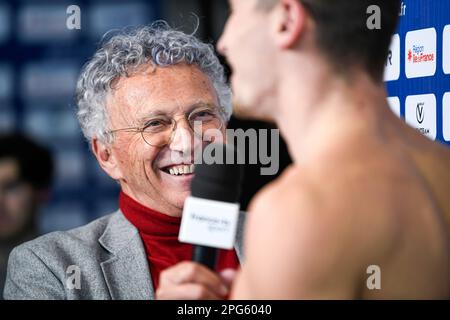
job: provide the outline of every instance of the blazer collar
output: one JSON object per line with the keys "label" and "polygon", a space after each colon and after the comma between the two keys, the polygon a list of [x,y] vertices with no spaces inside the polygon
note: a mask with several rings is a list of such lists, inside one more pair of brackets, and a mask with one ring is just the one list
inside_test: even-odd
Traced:
{"label": "blazer collar", "polygon": [[154,291],[145,250],[138,232],[136,228],[125,218],[119,209],[111,218],[104,232],[98,240],[101,245],[112,254],[110,258],[100,263],[103,274],[112,299],[125,300],[154,300]]}

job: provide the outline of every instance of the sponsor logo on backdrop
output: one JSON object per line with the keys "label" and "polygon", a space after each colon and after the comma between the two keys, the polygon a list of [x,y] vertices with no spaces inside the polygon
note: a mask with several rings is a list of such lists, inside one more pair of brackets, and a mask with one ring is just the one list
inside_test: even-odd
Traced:
{"label": "sponsor logo on backdrop", "polygon": [[424,114],[425,116],[424,109],[425,103],[423,102],[419,102],[416,107],[416,119],[419,124],[422,124],[424,120]]}
{"label": "sponsor logo on backdrop", "polygon": [[406,35],[405,46],[406,57],[405,58],[405,71],[407,78],[414,78],[432,76],[436,74],[436,58],[437,36],[435,28],[428,28],[430,29],[425,29],[408,32]]}
{"label": "sponsor logo on backdrop", "polygon": [[391,44],[386,62],[384,76],[384,81],[394,81],[399,79],[400,75],[400,38],[398,34],[393,36]]}
{"label": "sponsor logo on backdrop", "polygon": [[428,137],[432,140],[435,140],[437,136],[437,132],[436,103],[436,98],[434,94],[426,94],[428,95],[423,95],[407,96],[405,104],[405,119],[408,124],[412,127],[418,130],[419,132]]}

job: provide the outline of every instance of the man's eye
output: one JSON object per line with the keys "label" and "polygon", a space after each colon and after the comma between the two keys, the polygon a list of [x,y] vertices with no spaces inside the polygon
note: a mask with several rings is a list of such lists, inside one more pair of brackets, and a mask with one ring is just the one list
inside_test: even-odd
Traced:
{"label": "man's eye", "polygon": [[151,120],[146,123],[144,129],[145,132],[152,132],[154,133],[163,131],[170,127],[170,122],[160,119],[154,119],[156,120]]}
{"label": "man's eye", "polygon": [[153,120],[155,121],[148,122],[146,126],[147,127],[153,127],[162,125],[162,122],[159,120]]}
{"label": "man's eye", "polygon": [[157,127],[164,126],[168,124],[168,121],[166,121],[162,119],[155,119],[147,122],[145,126],[147,128],[152,128]]}
{"label": "man's eye", "polygon": [[193,120],[199,120],[199,121],[212,119],[215,116],[213,112],[208,110],[204,110],[206,111],[202,111],[196,112],[196,113],[192,115]]}

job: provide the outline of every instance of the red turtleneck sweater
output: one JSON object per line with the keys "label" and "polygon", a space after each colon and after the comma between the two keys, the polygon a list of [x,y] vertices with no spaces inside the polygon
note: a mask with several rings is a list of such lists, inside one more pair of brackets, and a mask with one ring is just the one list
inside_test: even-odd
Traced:
{"label": "red turtleneck sweater", "polygon": [[[190,261],[192,256],[193,245],[178,242],[178,236],[182,218],[172,217],[146,207],[142,205],[121,191],[119,197],[119,207],[124,215],[138,230],[146,251],[149,267],[154,289],[158,288],[160,272],[182,261]],[[239,260],[234,250],[219,250],[216,268],[217,273],[226,268],[238,269],[239,265]]]}

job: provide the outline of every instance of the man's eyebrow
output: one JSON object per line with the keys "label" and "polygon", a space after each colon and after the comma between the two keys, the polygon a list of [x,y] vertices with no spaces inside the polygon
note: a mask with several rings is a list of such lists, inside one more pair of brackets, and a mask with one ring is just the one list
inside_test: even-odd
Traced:
{"label": "man's eyebrow", "polygon": [[[154,110],[152,110],[140,116],[138,120],[140,122],[144,122],[150,118],[160,116],[164,116],[169,117],[174,115],[172,113],[168,113],[162,110],[158,109]],[[184,113],[187,114],[193,111],[194,109],[204,107],[217,108],[216,104],[209,102],[200,101],[194,103],[190,105],[185,109]]]}
{"label": "man's eyebrow", "polygon": [[197,102],[193,104],[186,110],[192,111],[194,109],[201,107],[218,107],[215,103],[207,102]]}
{"label": "man's eyebrow", "polygon": [[156,116],[167,115],[166,112],[165,112],[161,110],[153,110],[151,111],[150,111],[144,114],[140,117],[141,119],[148,118]]}

